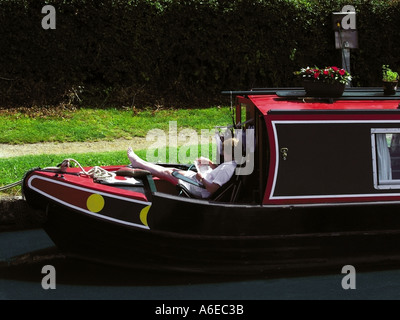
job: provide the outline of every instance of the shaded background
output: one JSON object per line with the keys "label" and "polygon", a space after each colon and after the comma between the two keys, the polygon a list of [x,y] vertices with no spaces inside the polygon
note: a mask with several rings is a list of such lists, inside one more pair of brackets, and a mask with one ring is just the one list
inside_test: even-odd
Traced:
{"label": "shaded background", "polygon": [[[0,107],[43,105],[56,105],[62,103],[82,104],[96,106],[144,106],[153,105],[176,106],[204,106],[221,103],[225,99],[219,94],[223,90],[246,90],[253,87],[272,87],[301,85],[292,72],[306,66],[318,66],[341,65],[341,52],[335,49],[334,35],[330,14],[340,11],[344,5],[352,5],[356,8],[360,48],[351,52],[351,68],[354,86],[381,86],[381,66],[387,64],[396,71],[400,71],[400,43],[397,33],[400,22],[400,2],[396,0],[389,1],[367,0],[346,1],[264,0],[57,0],[52,1],[22,0],[0,0]],[[56,30],[44,30],[40,24],[45,15],[40,12],[47,3],[56,8]]]}

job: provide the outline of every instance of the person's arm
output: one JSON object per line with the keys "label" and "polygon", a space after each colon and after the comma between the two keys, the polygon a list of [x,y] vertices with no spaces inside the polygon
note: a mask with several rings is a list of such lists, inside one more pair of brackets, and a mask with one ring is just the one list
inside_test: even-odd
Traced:
{"label": "person's arm", "polygon": [[210,195],[211,194],[218,190],[220,187],[219,185],[215,183],[209,182],[205,179],[204,178],[201,174],[202,173],[197,173],[196,175],[196,179],[200,181],[204,186],[209,193],[210,191]]}
{"label": "person's arm", "polygon": [[210,159],[203,157],[201,157],[197,159],[198,162],[203,165],[207,165],[211,167],[213,169],[215,169],[218,165],[213,163]]}

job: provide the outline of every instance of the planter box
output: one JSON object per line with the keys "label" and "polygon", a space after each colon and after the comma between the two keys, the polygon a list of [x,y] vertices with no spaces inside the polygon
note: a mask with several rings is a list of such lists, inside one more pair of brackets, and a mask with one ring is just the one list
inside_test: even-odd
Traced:
{"label": "planter box", "polygon": [[333,84],[320,81],[307,80],[303,80],[303,85],[307,96],[320,97],[338,97],[342,96],[345,88],[345,84],[339,83],[335,83]]}
{"label": "planter box", "polygon": [[386,95],[394,95],[396,92],[398,84],[398,81],[383,81],[383,87],[385,96]]}

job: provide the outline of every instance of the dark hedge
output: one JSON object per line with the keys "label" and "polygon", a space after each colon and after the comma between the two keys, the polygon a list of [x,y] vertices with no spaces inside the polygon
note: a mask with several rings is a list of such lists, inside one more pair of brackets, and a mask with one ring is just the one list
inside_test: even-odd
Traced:
{"label": "dark hedge", "polygon": [[[359,0],[355,1],[251,0],[69,0],[40,1],[0,0],[0,106],[54,105],[65,102],[97,106],[110,105],[140,106],[156,104],[163,105],[206,105],[224,101],[220,94],[221,90],[246,90],[253,87],[274,87],[299,85],[292,72],[306,65],[341,65],[341,54],[334,46],[334,35],[331,24],[331,12],[340,11],[344,5],[351,4],[356,7],[360,49],[352,51],[351,67],[355,86],[381,86],[381,64],[389,64],[395,71],[400,71],[400,44],[397,33],[400,22],[400,1]],[[40,24],[44,16],[40,10],[48,3],[56,8],[56,30],[44,30]]]}

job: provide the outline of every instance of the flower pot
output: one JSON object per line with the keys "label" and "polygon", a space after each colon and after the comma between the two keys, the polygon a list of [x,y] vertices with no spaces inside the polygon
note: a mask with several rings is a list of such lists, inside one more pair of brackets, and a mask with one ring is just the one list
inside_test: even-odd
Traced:
{"label": "flower pot", "polygon": [[329,83],[321,81],[315,80],[304,80],[303,83],[304,88],[307,96],[318,97],[338,97],[342,96],[345,88],[345,84],[339,83]]}
{"label": "flower pot", "polygon": [[398,81],[383,81],[383,87],[385,96],[386,95],[394,95],[396,92],[398,84]]}

